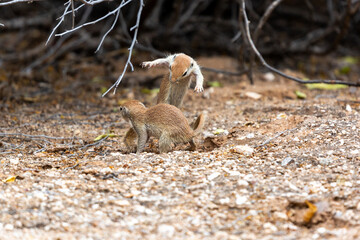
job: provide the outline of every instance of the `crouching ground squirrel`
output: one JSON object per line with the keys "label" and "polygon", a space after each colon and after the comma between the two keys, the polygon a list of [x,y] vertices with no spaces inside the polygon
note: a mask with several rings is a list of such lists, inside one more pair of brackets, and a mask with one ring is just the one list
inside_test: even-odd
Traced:
{"label": "crouching ground squirrel", "polygon": [[163,103],[147,108],[140,102],[136,100],[129,100],[120,107],[120,111],[125,119],[130,121],[138,137],[138,141],[136,153],[142,152],[149,137],[152,136],[159,139],[159,148],[160,154],[171,150],[173,144],[190,143],[190,150],[195,150],[196,146],[193,139],[200,131],[204,124],[205,118],[205,114],[200,114],[200,115],[191,128],[187,120],[181,111],[177,108],[171,105]]}
{"label": "crouching ground squirrel", "polygon": [[[194,91],[199,93],[203,91],[203,79],[204,79],[199,66],[195,60],[189,56],[182,53],[174,54],[167,57],[145,62],[142,63],[142,67],[150,68],[155,67],[168,67],[169,71],[164,77],[161,82],[159,92],[157,98],[157,104],[162,103],[166,103],[180,108],[183,101],[185,95],[189,87],[192,80],[195,79],[196,83]],[[130,151],[135,151],[135,142],[137,135],[133,128],[130,128],[127,132],[124,138],[125,144]]]}

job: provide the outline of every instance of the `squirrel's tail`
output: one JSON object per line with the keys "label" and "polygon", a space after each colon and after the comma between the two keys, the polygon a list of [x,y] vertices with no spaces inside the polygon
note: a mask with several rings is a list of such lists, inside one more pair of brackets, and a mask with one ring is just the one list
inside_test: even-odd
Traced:
{"label": "squirrel's tail", "polygon": [[206,115],[205,113],[201,113],[195,121],[190,124],[191,128],[194,130],[195,134],[198,134],[202,129],[204,125],[206,119]]}

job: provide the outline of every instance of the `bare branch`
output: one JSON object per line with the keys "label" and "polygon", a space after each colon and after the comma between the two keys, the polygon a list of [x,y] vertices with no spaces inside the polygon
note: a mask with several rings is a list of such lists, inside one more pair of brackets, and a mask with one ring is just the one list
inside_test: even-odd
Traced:
{"label": "bare branch", "polygon": [[134,33],[132,42],[129,48],[129,53],[128,58],[125,65],[122,73],[115,83],[101,96],[103,97],[110,91],[115,87],[114,92],[115,93],[117,88],[121,81],[129,65],[132,69],[133,72],[133,67],[131,62],[132,52],[135,44],[137,40],[137,36],[139,27],[140,20],[143,7],[143,0],[139,0],[139,7],[137,16],[137,20],[135,26],[132,27],[131,30],[134,30]]}
{"label": "bare branch", "polygon": [[115,18],[112,25],[109,29],[103,36],[95,52],[95,53],[99,51],[103,43],[103,42],[108,34],[112,31],[115,25],[118,20],[121,9],[118,9],[118,10],[116,14]]}
{"label": "bare branch", "polygon": [[69,2],[65,3],[65,7],[66,5],[64,12],[64,13],[61,18],[59,22],[54,28],[49,36],[47,41],[46,41],[45,45],[47,45],[50,40],[52,36],[55,32],[57,29],[61,24],[64,20],[65,17],[67,13],[68,8],[69,10],[70,4],[72,2],[68,1]]}
{"label": "bare branch", "polygon": [[346,82],[339,80],[304,80],[294,77],[290,76],[271,66],[266,62],[256,47],[253,41],[252,41],[250,32],[249,27],[249,20],[248,20],[245,8],[245,0],[241,0],[242,10],[243,14],[246,33],[246,37],[252,49],[259,59],[263,65],[271,71],[281,76],[297,82],[300,83],[304,84],[313,83],[317,83],[338,84],[342,84],[350,86],[355,86],[359,87],[360,86],[360,82]]}
{"label": "bare branch", "polygon": [[77,30],[86,26],[91,25],[97,23],[118,12],[121,8],[125,6],[133,0],[129,0],[125,2],[123,0],[122,2],[116,9],[108,13],[102,17],[90,22],[85,23],[78,26],[70,30],[66,31],[62,33],[57,34],[54,36],[60,36],[60,37],[67,34],[71,33]]}
{"label": "bare branch", "polygon": [[75,26],[75,17],[74,4],[74,0],[71,0],[72,14],[72,28],[76,27]]}
{"label": "bare branch", "polygon": [[0,133],[0,137],[13,137],[30,138],[42,138],[58,140],[63,140],[72,139],[74,138],[55,137],[44,135],[33,135],[18,133]]}
{"label": "bare branch", "polygon": [[88,0],[90,1],[84,0],[80,0],[81,2],[87,5],[95,5],[101,3],[105,1],[114,1],[112,0]]}
{"label": "bare branch", "polygon": [[[284,0],[274,0],[266,10],[264,14],[261,18],[254,32],[254,43],[256,44],[261,30],[264,25],[269,18],[274,9]],[[252,51],[250,55],[249,71],[248,75],[250,76],[250,79],[252,79],[252,72],[254,61],[254,52]]]}
{"label": "bare branch", "polygon": [[1,3],[0,2],[0,6],[13,5],[11,4],[22,3],[26,2],[30,3],[36,1],[42,1],[40,0],[12,0],[7,2]]}

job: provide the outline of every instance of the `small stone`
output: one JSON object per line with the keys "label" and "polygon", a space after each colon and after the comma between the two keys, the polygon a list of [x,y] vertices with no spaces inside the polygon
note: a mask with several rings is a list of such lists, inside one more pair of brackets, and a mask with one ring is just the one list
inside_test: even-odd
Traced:
{"label": "small stone", "polygon": [[42,152],[38,152],[34,154],[36,157],[45,157],[46,155],[46,153]]}
{"label": "small stone", "polygon": [[265,232],[269,233],[276,232],[278,230],[276,226],[269,222],[266,222],[263,226],[265,230]]}
{"label": "small stone", "polygon": [[275,80],[275,75],[273,73],[269,72],[267,74],[266,72],[263,76],[263,78],[267,81],[271,82]]}
{"label": "small stone", "polygon": [[245,95],[246,96],[253,99],[257,100],[261,98],[262,96],[262,95],[255,92],[246,92]]}
{"label": "small stone", "polygon": [[282,166],[286,166],[287,165],[294,160],[292,159],[294,158],[288,157],[287,157],[284,159],[283,160],[281,164]]}
{"label": "small stone", "polygon": [[208,176],[208,180],[211,181],[212,181],[221,175],[220,174],[219,172],[214,172],[216,173],[212,173],[212,174]]}
{"label": "small stone", "polygon": [[351,106],[348,104],[346,106],[346,111],[351,112],[352,110]]}
{"label": "small stone", "polygon": [[229,204],[230,203],[230,199],[228,198],[222,198],[224,199],[220,199],[219,202],[221,204]]}
{"label": "small stone", "polygon": [[326,233],[327,232],[329,231],[325,228],[323,227],[321,227],[317,229],[317,232],[322,235]]}
{"label": "small stone", "polygon": [[357,149],[350,151],[350,154],[353,155],[359,155],[360,151]]}
{"label": "small stone", "polygon": [[218,240],[228,239],[229,236],[227,232],[221,231],[219,231],[215,233],[215,239]]}
{"label": "small stone", "polygon": [[324,166],[329,165],[332,161],[332,159],[328,158],[320,158],[319,161],[320,164]]}
{"label": "small stone", "polygon": [[155,172],[158,173],[163,173],[165,170],[164,169],[160,167],[161,168],[157,168]]}
{"label": "small stone", "polygon": [[6,224],[4,228],[6,230],[14,230],[14,226],[11,224]]}
{"label": "small stone", "polygon": [[254,148],[251,147],[247,145],[238,145],[232,148],[232,150],[236,153],[238,153],[246,155],[250,155],[254,152]]}
{"label": "small stone", "polygon": [[248,187],[249,185],[249,184],[246,180],[240,179],[237,181],[237,185],[240,187]]}
{"label": "small stone", "polygon": [[238,195],[236,197],[236,202],[235,200],[236,205],[242,205],[246,203],[247,201],[248,203],[248,198],[246,196],[242,196]]}
{"label": "small stone", "polygon": [[246,135],[246,138],[250,139],[254,138],[255,134],[254,133],[250,133]]}
{"label": "small stone", "polygon": [[11,158],[10,160],[10,164],[16,165],[19,164],[20,160],[19,162],[19,158]]}
{"label": "small stone", "polygon": [[175,228],[174,227],[170,225],[163,224],[158,227],[158,233],[164,237],[165,238],[171,238],[173,237],[175,232]]}
{"label": "small stone", "polygon": [[101,172],[103,174],[107,174],[112,173],[112,172],[111,168],[108,167],[106,168],[101,169],[100,173]]}
{"label": "small stone", "polygon": [[359,212],[360,210],[360,201],[359,201],[356,208]]}
{"label": "small stone", "polygon": [[288,215],[287,217],[286,213],[282,212],[274,212],[273,216],[275,219],[284,220],[288,220]]}
{"label": "small stone", "polygon": [[117,200],[112,202],[114,203],[114,204],[118,206],[130,206],[130,205],[129,201],[125,200]]}

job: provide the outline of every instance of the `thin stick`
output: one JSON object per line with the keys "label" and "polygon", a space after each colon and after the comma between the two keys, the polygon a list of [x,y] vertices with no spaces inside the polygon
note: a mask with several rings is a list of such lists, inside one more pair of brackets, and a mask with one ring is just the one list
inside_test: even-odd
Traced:
{"label": "thin stick", "polygon": [[248,69],[245,69],[239,72],[231,72],[223,70],[221,70],[213,68],[205,67],[201,67],[201,71],[202,70],[210,72],[213,72],[227,75],[236,76],[240,76],[247,73],[248,71]]}
{"label": "thin stick", "polygon": [[[95,52],[96,54],[99,51],[102,45],[104,40],[108,34],[112,31],[115,25],[118,20],[121,9],[118,9],[118,10],[115,17],[114,21],[112,25],[109,29],[103,36]],[[124,0],[122,2],[123,4]]]}
{"label": "thin stick", "polygon": [[288,129],[278,133],[273,137],[267,140],[260,144],[255,146],[255,148],[264,146],[265,145],[266,145],[275,139],[281,136],[286,133],[290,132],[298,128],[296,127],[292,129]]}
{"label": "thin stick", "polygon": [[[260,32],[262,28],[269,18],[274,9],[284,0],[274,0],[266,10],[264,14],[261,18],[254,32],[254,36],[253,39],[255,44],[257,43]],[[249,65],[250,73],[248,73],[252,75],[252,71],[254,63],[254,58],[255,58],[253,50],[250,55],[250,67]]]}
{"label": "thin stick", "polygon": [[42,1],[40,0],[11,0],[13,1],[3,2],[5,3],[0,3],[0,7],[1,6],[11,5],[17,3],[22,3],[26,2],[30,3],[36,1]]}
{"label": "thin stick", "polygon": [[69,10],[70,4],[72,2],[68,1],[69,2],[65,3],[66,7],[65,8],[64,13],[61,18],[57,25],[54,27],[45,44],[46,46],[57,29],[61,24],[64,20],[65,17],[67,13],[68,8]]}
{"label": "thin stick", "polygon": [[84,0],[80,0],[81,2],[87,5],[95,5],[99,3],[101,3],[105,1],[114,1],[112,0],[98,0],[94,1],[92,0],[88,1]]}
{"label": "thin stick", "polygon": [[138,11],[136,24],[130,29],[131,31],[134,30],[134,34],[132,42],[128,50],[129,50],[129,53],[128,58],[125,65],[122,73],[115,83],[101,96],[103,97],[110,91],[115,87],[114,92],[115,95],[116,90],[122,79],[129,65],[130,65],[132,71],[133,71],[133,67],[130,61],[131,61],[132,53],[134,46],[137,40],[138,31],[139,27],[140,20],[143,7],[143,0],[139,0],[139,4],[140,4]]}
{"label": "thin stick", "polygon": [[246,36],[249,42],[252,49],[260,60],[263,65],[271,71],[281,76],[302,84],[315,83],[337,84],[341,84],[350,86],[354,86],[358,87],[360,86],[360,82],[357,83],[353,82],[346,82],[339,80],[304,80],[294,77],[290,76],[271,66],[266,62],[254,44],[251,38],[251,36],[249,28],[249,21],[246,14],[245,5],[245,0],[241,0],[243,16],[244,18],[246,32]]}
{"label": "thin stick", "polygon": [[74,139],[72,138],[56,137],[49,136],[45,135],[31,135],[19,133],[0,133],[0,137],[10,137],[14,136],[26,138],[44,138],[48,139],[63,140]]}
{"label": "thin stick", "polygon": [[127,1],[123,3],[123,2],[114,10],[108,13],[102,17],[90,22],[85,23],[78,26],[70,30],[68,30],[64,32],[54,35],[56,36],[60,36],[60,37],[67,34],[71,33],[77,30],[86,26],[94,24],[99,22],[105,19],[109,16],[114,14],[120,9],[125,6],[133,0],[129,0]]}
{"label": "thin stick", "polygon": [[74,4],[74,0],[71,0],[72,14],[72,28],[74,28],[75,24],[75,17]]}

